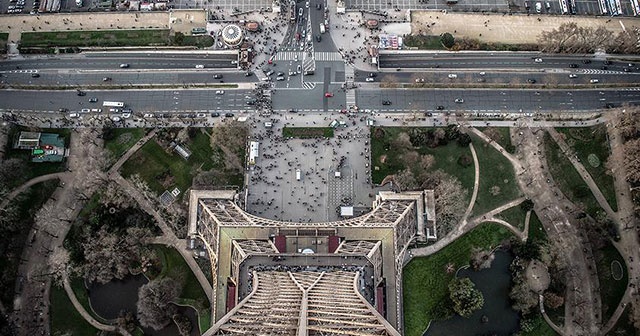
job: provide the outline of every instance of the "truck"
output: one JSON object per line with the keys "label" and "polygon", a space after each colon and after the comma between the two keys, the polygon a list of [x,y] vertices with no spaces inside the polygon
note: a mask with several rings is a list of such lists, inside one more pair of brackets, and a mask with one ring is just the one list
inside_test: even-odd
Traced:
{"label": "truck", "polygon": [[325,25],[321,23],[319,26],[320,26],[320,33],[323,34],[324,34],[326,30],[325,29]]}
{"label": "truck", "polygon": [[300,169],[296,169],[296,180],[299,181],[300,181],[302,176],[301,175],[301,171]]}

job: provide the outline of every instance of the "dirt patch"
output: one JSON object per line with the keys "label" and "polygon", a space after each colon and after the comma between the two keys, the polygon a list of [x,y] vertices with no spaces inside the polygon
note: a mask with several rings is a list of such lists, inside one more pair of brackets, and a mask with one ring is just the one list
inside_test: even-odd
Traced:
{"label": "dirt patch", "polygon": [[638,25],[637,19],[631,18],[588,17],[552,16],[537,15],[533,16],[519,15],[484,14],[447,13],[428,11],[412,11],[411,34],[422,32],[431,35],[437,35],[448,32],[457,37],[465,37],[477,39],[487,42],[495,42],[519,44],[530,43],[537,43],[538,37],[542,30],[551,30],[557,28],[564,23],[574,22],[579,26],[588,26],[593,27],[604,26],[615,34],[622,31],[622,26],[631,27]]}

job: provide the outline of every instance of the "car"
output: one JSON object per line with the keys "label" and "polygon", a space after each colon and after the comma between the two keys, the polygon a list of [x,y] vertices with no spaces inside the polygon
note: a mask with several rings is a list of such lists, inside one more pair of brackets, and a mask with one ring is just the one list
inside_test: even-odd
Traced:
{"label": "car", "polygon": [[568,65],[570,66],[568,67],[573,68],[578,68],[578,64],[573,63]]}
{"label": "car", "polygon": [[382,105],[391,105],[392,103],[392,102],[388,100],[384,100],[383,102],[382,100]]}
{"label": "car", "polygon": [[631,72],[630,68],[624,67],[623,70],[625,72]]}
{"label": "car", "polygon": [[251,100],[249,100],[245,102],[247,103],[245,104],[252,106],[250,105],[255,105],[255,101]]}
{"label": "car", "polygon": [[316,3],[316,8],[317,10],[321,10],[322,9],[322,5],[318,3],[317,5]]}
{"label": "car", "polygon": [[131,117],[131,114],[129,113],[122,113],[121,117],[125,119],[127,119]]}
{"label": "car", "polygon": [[133,113],[133,110],[129,108],[125,108],[127,109],[123,109],[122,112],[125,113]]}
{"label": "car", "polygon": [[321,42],[321,39],[322,41],[321,35],[317,34],[316,36],[316,40],[317,42]]}
{"label": "car", "polygon": [[264,74],[267,76],[271,76],[274,72],[273,70],[270,70]]}
{"label": "car", "polygon": [[289,113],[297,113],[297,110],[293,109],[291,109],[290,108]]}
{"label": "car", "polygon": [[211,115],[211,117],[219,117],[220,115],[221,114],[217,112],[213,112],[209,115]]}
{"label": "car", "polygon": [[576,78],[579,76],[576,74],[569,74],[569,78]]}
{"label": "car", "polygon": [[213,78],[216,79],[222,79],[223,77],[223,75],[219,74],[214,74]]}
{"label": "car", "polygon": [[216,93],[216,95],[224,95],[224,90],[217,90]]}
{"label": "car", "polygon": [[450,79],[454,79],[457,78],[457,74],[448,74],[448,78]]}
{"label": "car", "polygon": [[372,77],[368,77],[364,80],[367,82],[373,82],[376,80]]}
{"label": "car", "polygon": [[603,63],[605,64],[603,65],[610,65],[613,63],[611,61],[607,60],[606,59]]}
{"label": "car", "polygon": [[205,68],[205,66],[201,64],[197,65],[195,65],[196,70],[197,69],[201,69]]}
{"label": "car", "polygon": [[486,72],[482,71],[484,72],[480,72],[479,75],[481,76],[485,76],[486,74]]}
{"label": "car", "polygon": [[111,119],[112,121],[117,122],[121,120],[122,119],[118,116],[112,116]]}
{"label": "car", "polygon": [[77,92],[78,97],[79,96],[85,96],[86,94],[87,93],[79,90]]}
{"label": "car", "polygon": [[591,63],[591,60],[587,59],[583,59],[582,62],[583,64],[587,64]]}
{"label": "car", "polygon": [[479,83],[483,83],[486,82],[486,79],[484,78],[480,78],[477,80]]}
{"label": "car", "polygon": [[314,70],[308,70],[304,72],[304,75],[314,75],[315,71],[314,73]]}
{"label": "car", "polygon": [[276,80],[279,81],[284,81],[285,79],[285,77],[283,76],[280,76],[276,77]]}
{"label": "car", "polygon": [[288,74],[290,76],[294,76],[298,73],[295,71],[289,71]]}
{"label": "car", "polygon": [[94,98],[90,98],[89,101],[89,102],[94,103],[95,103],[99,100],[97,98],[93,97]]}
{"label": "car", "polygon": [[595,84],[595,83],[599,83],[599,79],[592,79],[591,78],[590,83]]}
{"label": "car", "polygon": [[253,75],[253,73],[249,71],[245,73],[245,77],[249,77]]}
{"label": "car", "polygon": [[301,73],[301,65],[298,65],[297,68],[296,72],[297,70],[297,73]]}
{"label": "car", "polygon": [[31,76],[33,78],[39,78],[40,76],[40,74],[36,73],[32,73]]}
{"label": "car", "polygon": [[87,108],[83,108],[82,110],[81,108],[81,113],[89,113],[91,110]]}
{"label": "car", "polygon": [[152,118],[154,115],[150,113],[147,113],[146,115],[145,113],[143,117],[146,118]]}
{"label": "car", "polygon": [[72,118],[78,118],[79,116],[79,114],[77,113],[73,113],[69,114],[69,117]]}
{"label": "car", "polygon": [[439,104],[436,108],[436,110],[444,110],[444,106],[440,105]]}
{"label": "car", "polygon": [[542,6],[541,2],[536,2],[535,7],[535,9],[537,13],[541,13],[542,7]]}
{"label": "car", "polygon": [[232,60],[231,63],[233,65],[237,65],[238,63],[238,61],[236,60]]}
{"label": "car", "polygon": [[416,78],[415,81],[417,83],[424,83],[425,81],[425,79],[423,78]]}
{"label": "car", "polygon": [[377,77],[377,73],[372,72],[370,73],[369,73],[368,77]]}
{"label": "car", "polygon": [[206,118],[206,114],[204,113],[198,113],[197,116],[197,118]]}
{"label": "car", "polygon": [[284,72],[279,72],[278,71],[277,76],[284,76],[285,75]]}
{"label": "car", "polygon": [[131,66],[127,63],[123,63],[118,66],[121,68],[128,68]]}
{"label": "car", "polygon": [[234,117],[234,113],[225,113],[225,117]]}
{"label": "car", "polygon": [[535,58],[534,61],[536,63],[542,63],[543,61],[543,59],[541,58]]}
{"label": "car", "polygon": [[607,66],[603,65],[602,67],[601,65],[601,70],[606,70],[609,68]]}
{"label": "car", "polygon": [[110,81],[113,79],[110,77],[103,77],[103,79],[102,80],[106,82],[106,81]]}
{"label": "car", "polygon": [[59,112],[64,112],[62,113],[67,112],[70,110],[66,108],[61,108],[60,107]]}
{"label": "car", "polygon": [[527,82],[530,84],[534,84],[536,83],[536,79],[530,78],[526,80],[528,81]]}
{"label": "car", "polygon": [[324,97],[333,97],[333,93],[329,92],[326,92],[324,95]]}
{"label": "car", "polygon": [[299,58],[297,54],[294,56],[294,61],[298,61],[298,57]]}
{"label": "car", "polygon": [[457,98],[453,101],[456,103],[464,103],[464,99],[460,98]]}
{"label": "car", "polygon": [[103,110],[98,108],[95,108],[91,109],[91,112],[96,113],[101,113],[102,111]]}
{"label": "car", "polygon": [[120,109],[116,108],[111,108],[110,107],[109,112],[113,113],[117,113],[120,112]]}

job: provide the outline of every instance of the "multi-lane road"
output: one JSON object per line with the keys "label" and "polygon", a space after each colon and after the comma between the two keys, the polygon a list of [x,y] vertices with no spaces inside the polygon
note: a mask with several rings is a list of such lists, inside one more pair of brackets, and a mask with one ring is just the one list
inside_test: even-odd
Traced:
{"label": "multi-lane road", "polygon": [[[449,112],[456,111],[479,112],[512,113],[548,112],[561,110],[578,112],[606,108],[607,104],[611,106],[619,106],[624,103],[640,104],[640,90],[630,89],[595,90],[547,90],[543,91],[514,89],[507,90],[467,89],[382,89],[370,87],[358,90],[356,97],[357,105],[362,109],[369,109],[379,112],[404,113],[413,112]],[[0,91],[0,100],[4,111],[49,111],[57,113],[60,108],[65,108],[72,112],[87,108],[102,108],[102,101],[122,101],[135,112],[148,113],[205,111],[210,112],[250,112],[255,109],[246,102],[255,98],[251,90],[238,89],[234,90],[225,89],[222,95],[216,94],[216,90],[194,89],[169,89],[165,90],[123,90],[87,91],[87,96],[78,96],[75,91]],[[324,97],[325,88],[318,87],[312,90],[280,89],[273,96],[273,109],[281,111],[288,111],[294,109],[299,112],[312,111],[336,111],[344,108],[344,93],[330,88],[335,91],[334,97]],[[89,98],[98,98],[97,103],[90,103]],[[464,101],[458,104],[453,101],[459,97]],[[391,105],[383,105],[383,101],[389,101]],[[442,110],[438,110],[438,106],[442,106]]]}

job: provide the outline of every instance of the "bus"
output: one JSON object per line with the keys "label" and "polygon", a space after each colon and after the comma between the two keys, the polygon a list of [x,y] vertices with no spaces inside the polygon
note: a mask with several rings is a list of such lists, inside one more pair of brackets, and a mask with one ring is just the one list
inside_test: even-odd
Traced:
{"label": "bus", "polygon": [[206,34],[207,32],[206,28],[198,27],[192,29],[191,34],[194,35]]}
{"label": "bus", "polygon": [[120,107],[120,108],[124,107],[124,103],[122,102],[104,101],[103,104],[103,106],[108,107]]}

